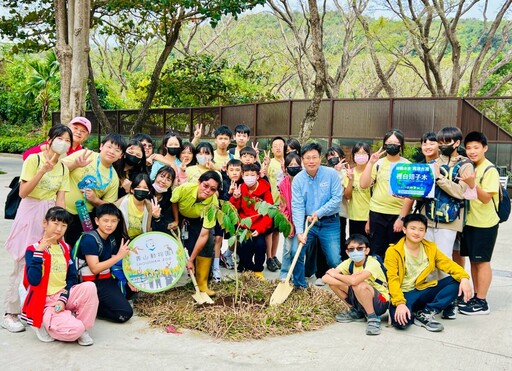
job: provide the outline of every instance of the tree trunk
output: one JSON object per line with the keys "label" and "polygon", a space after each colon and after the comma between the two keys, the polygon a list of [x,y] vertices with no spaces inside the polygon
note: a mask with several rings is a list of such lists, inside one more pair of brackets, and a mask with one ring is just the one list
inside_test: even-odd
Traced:
{"label": "tree trunk", "polygon": [[310,11],[310,23],[312,39],[312,55],[313,65],[315,72],[314,93],[313,98],[307,110],[304,118],[301,123],[301,128],[298,141],[303,144],[310,138],[312,130],[318,118],[318,113],[325,89],[326,75],[326,64],[322,49],[322,39],[323,37],[319,14],[316,0],[308,0]]}
{"label": "tree trunk", "polygon": [[86,83],[88,74],[87,61],[89,50],[90,6],[90,0],[54,0],[56,31],[56,42],[55,51],[60,65],[61,85],[60,98],[61,124],[67,124],[74,116],[83,116],[85,108]]}
{"label": "tree trunk", "polygon": [[73,31],[72,48],[73,52],[70,91],[70,112],[72,117],[83,116],[85,111],[86,86],[88,75],[87,60],[89,52],[90,5],[90,0],[75,0],[74,19],[73,23],[74,27],[69,29]]}
{"label": "tree trunk", "polygon": [[90,99],[91,107],[94,114],[103,132],[107,134],[115,132],[115,129],[108,119],[100,103],[99,99],[95,85],[93,68],[91,62],[89,55],[87,60],[88,72],[88,88]]}
{"label": "tree trunk", "polygon": [[151,79],[148,90],[148,93],[137,118],[136,121],[130,130],[130,134],[132,135],[139,131],[146,120],[148,116],[148,113],[157,90],[161,72],[169,56],[175,45],[178,38],[181,26],[181,21],[177,21],[173,24],[171,33],[167,37],[164,49],[160,55],[158,60],[152,73]]}
{"label": "tree trunk", "polygon": [[60,67],[60,78],[61,82],[60,89],[60,107],[61,115],[60,119],[61,123],[66,124],[71,120],[69,96],[70,97],[71,72],[72,50],[68,42],[68,25],[66,0],[54,0],[55,17],[56,25],[56,42],[55,51]]}

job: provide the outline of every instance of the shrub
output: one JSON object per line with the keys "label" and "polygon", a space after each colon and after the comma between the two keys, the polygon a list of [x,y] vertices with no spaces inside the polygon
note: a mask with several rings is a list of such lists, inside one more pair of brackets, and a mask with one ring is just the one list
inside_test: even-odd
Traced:
{"label": "shrub", "polygon": [[44,139],[40,137],[0,137],[0,153],[21,153],[30,148],[44,141]]}

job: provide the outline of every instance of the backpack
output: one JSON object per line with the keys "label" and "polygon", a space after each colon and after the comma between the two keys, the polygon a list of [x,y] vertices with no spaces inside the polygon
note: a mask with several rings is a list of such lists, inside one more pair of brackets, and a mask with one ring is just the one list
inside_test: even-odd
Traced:
{"label": "backpack", "polygon": [[[81,240],[84,235],[88,235],[92,236],[95,240],[98,246],[98,258],[103,253],[104,247],[101,238],[96,230],[92,230],[94,231],[84,232],[77,241],[72,249],[71,258],[75,263],[77,273],[79,277],[82,277],[80,273],[81,269],[88,265],[85,259],[84,260],[77,258],[77,254],[79,246]],[[113,251],[116,246],[116,242],[114,237],[110,234],[109,238]]]}
{"label": "backpack", "polygon": [[[21,197],[19,196],[20,184],[20,176],[15,176],[12,180],[9,186],[10,190],[7,196],[5,204],[4,215],[4,219],[15,219],[16,213],[17,215],[17,210],[21,201]],[[40,158],[37,154],[37,169],[40,163]]]}
{"label": "backpack", "polygon": [[16,214],[18,208],[21,201],[21,197],[19,196],[20,182],[20,177],[16,175],[12,180],[9,186],[10,190],[7,196],[5,204],[4,215],[4,219],[15,219]]}
{"label": "backpack", "polygon": [[[497,206],[494,200],[494,197],[491,198],[496,212],[499,218],[499,223],[502,223],[508,220],[509,216],[511,212],[511,200],[507,190],[506,186],[502,186],[500,182],[499,193],[499,201]],[[491,168],[495,168],[495,165],[489,165],[484,171],[481,178],[480,183],[481,183],[484,176],[487,171]]]}
{"label": "backpack", "polygon": [[[388,277],[386,275],[387,270],[382,259],[379,255],[368,255],[365,259],[365,260],[363,264],[363,269],[364,269],[368,260],[368,257],[372,257],[378,261],[380,265],[381,269],[384,274],[384,277]],[[349,265],[348,270],[350,274],[353,274],[355,264],[356,263],[352,260]],[[376,283],[385,287],[388,287],[387,282],[385,282],[377,278],[374,279]]]}
{"label": "backpack", "polygon": [[[426,199],[424,205],[426,209],[426,215],[428,219],[436,223],[450,223],[454,221],[458,218],[460,218],[461,209],[464,209],[464,213],[463,218],[465,219],[467,207],[467,201],[462,199],[458,199],[449,195],[449,194],[439,187],[435,187],[435,192],[434,199]],[[457,175],[462,165],[469,162],[467,161],[459,161],[451,170],[448,165],[440,165],[440,171],[451,181],[458,183]]]}

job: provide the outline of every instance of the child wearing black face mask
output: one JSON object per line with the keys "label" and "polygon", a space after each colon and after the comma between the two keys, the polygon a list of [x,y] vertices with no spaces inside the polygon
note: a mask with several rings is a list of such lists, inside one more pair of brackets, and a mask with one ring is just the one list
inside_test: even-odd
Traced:
{"label": "child wearing black face mask", "polygon": [[280,279],[284,280],[287,275],[293,259],[291,252],[293,247],[298,245],[297,237],[295,234],[295,229],[293,225],[291,205],[292,199],[292,186],[293,178],[302,170],[301,163],[301,159],[299,155],[293,152],[285,156],[285,167],[286,171],[285,176],[278,185],[279,195],[279,206],[280,210],[286,217],[290,223],[292,223],[293,228],[289,236],[284,239],[282,260],[282,265],[280,271]]}
{"label": "child wearing black face mask", "polygon": [[[342,260],[346,260],[348,257],[345,252],[344,246],[344,242],[346,239],[346,226],[348,218],[348,201],[344,196],[344,191],[348,185],[349,180],[347,174],[348,164],[345,159],[345,154],[339,145],[334,144],[327,150],[326,157],[329,166],[334,167],[337,171],[343,188],[342,201],[340,205],[340,239],[341,243],[340,248]],[[320,269],[317,273],[318,281],[317,279],[317,284],[321,284],[321,278],[329,267],[327,265],[320,249],[319,253],[320,260],[318,265]]]}
{"label": "child wearing black face mask", "polygon": [[[453,127],[441,128],[436,137],[439,144],[441,155],[433,161],[435,171],[436,193],[436,198],[445,200],[447,205],[455,210],[453,206],[458,204],[462,205],[462,200],[477,199],[473,162],[458,153],[463,137],[462,133],[459,128]],[[452,258],[464,268],[464,258],[460,257],[458,250],[454,251],[454,245],[458,231],[461,232],[465,224],[465,216],[468,210],[460,209],[455,219],[451,221],[438,218],[439,213],[447,215],[440,211],[442,204],[431,199],[426,199],[420,213],[427,217],[428,227],[425,239],[434,242],[445,255]],[[442,318],[454,319],[456,315],[455,307],[451,304],[443,313]]]}
{"label": "child wearing black face mask", "polygon": [[[403,219],[410,211],[413,203],[413,199],[406,199],[395,197],[390,193],[390,184],[389,180],[392,169],[397,163],[409,163],[408,160],[400,156],[400,152],[404,149],[404,135],[400,130],[392,129],[386,133],[383,139],[383,146],[370,157],[368,164],[360,177],[360,187],[365,189],[373,185],[373,191],[370,202],[370,244],[372,247],[372,253],[384,257],[386,251],[389,245],[398,242],[403,235]],[[386,157],[380,158],[385,153]]]}
{"label": "child wearing black face mask", "polygon": [[132,239],[143,233],[151,231],[151,226],[152,218],[159,219],[160,217],[161,209],[157,201],[153,198],[150,190],[151,184],[148,174],[138,174],[135,178],[131,185],[130,193],[116,201],[115,204],[122,212],[128,233],[128,237]]}
{"label": "child wearing black face mask", "polygon": [[120,187],[118,193],[118,198],[121,198],[130,192],[131,184],[137,175],[143,173],[147,174],[145,150],[140,141],[131,139],[129,142],[124,157],[117,161],[114,166],[119,178]]}

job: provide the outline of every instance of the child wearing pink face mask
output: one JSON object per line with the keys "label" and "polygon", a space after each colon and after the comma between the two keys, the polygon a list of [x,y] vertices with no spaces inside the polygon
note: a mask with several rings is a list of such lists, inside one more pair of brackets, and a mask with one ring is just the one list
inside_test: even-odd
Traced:
{"label": "child wearing pink face mask", "polygon": [[360,177],[366,167],[369,160],[370,152],[370,147],[368,143],[362,142],[357,142],[352,149],[352,157],[356,165],[347,172],[347,176],[349,180],[344,193],[345,198],[349,200],[348,208],[349,218],[349,227],[350,235],[359,234],[368,237],[369,233],[369,209],[371,194],[370,188],[364,189],[360,187]]}

